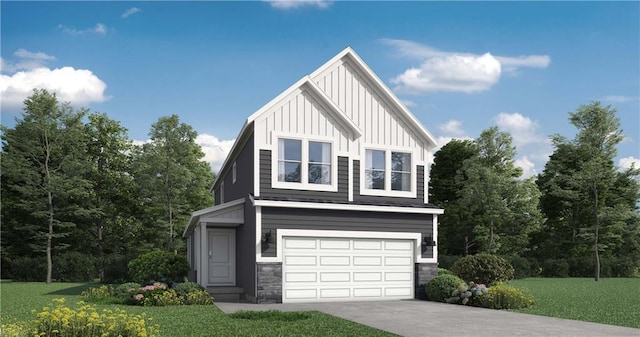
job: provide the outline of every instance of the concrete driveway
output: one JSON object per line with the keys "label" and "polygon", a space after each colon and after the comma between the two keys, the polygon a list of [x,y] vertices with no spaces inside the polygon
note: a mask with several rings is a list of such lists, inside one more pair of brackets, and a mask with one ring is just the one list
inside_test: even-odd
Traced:
{"label": "concrete driveway", "polygon": [[629,328],[525,314],[416,300],[397,301],[320,303],[296,304],[260,304],[238,303],[215,303],[223,312],[230,313],[241,310],[319,311],[406,337],[443,336],[472,336],[476,337],[513,336],[574,336],[597,337],[629,336],[640,337],[640,329]]}

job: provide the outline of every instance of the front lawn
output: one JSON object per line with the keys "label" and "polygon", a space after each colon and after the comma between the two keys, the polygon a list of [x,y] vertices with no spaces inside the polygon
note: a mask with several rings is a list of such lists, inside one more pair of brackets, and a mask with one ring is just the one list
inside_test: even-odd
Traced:
{"label": "front lawn", "polygon": [[[213,306],[192,305],[184,306],[150,307],[97,304],[98,309],[116,306],[125,310],[130,314],[146,313],[150,317],[160,326],[160,336],[222,336],[226,337],[235,336],[345,336],[395,336],[395,335],[316,311],[305,312],[301,319],[293,320],[284,320],[274,314],[274,319],[259,317],[255,319],[232,318]],[[54,298],[65,298],[68,305],[81,301],[80,292],[98,284],[70,283],[57,283],[48,285],[41,283],[2,282],[0,286],[0,304],[3,324],[11,322],[32,320],[35,316],[31,310],[40,310],[44,306],[49,305]]]}
{"label": "front lawn", "polygon": [[518,312],[599,323],[640,328],[640,302],[638,294],[640,294],[640,278],[604,278],[597,282],[590,278],[528,278],[520,280],[511,280],[509,284],[522,289],[528,289],[533,295],[535,299],[535,304],[528,308],[512,310]]}

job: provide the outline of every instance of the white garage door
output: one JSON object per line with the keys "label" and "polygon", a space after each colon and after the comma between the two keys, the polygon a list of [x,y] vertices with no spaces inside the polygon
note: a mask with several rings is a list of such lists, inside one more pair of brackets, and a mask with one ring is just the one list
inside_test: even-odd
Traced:
{"label": "white garage door", "polygon": [[341,301],[364,300],[402,299],[412,299],[414,294],[413,281],[413,241],[407,240],[294,237],[283,237],[283,303],[298,302]]}

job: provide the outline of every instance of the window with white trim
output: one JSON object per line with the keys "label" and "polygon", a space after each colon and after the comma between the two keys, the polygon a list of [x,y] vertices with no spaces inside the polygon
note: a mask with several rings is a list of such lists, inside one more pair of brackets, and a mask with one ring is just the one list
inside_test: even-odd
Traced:
{"label": "window with white trim", "polygon": [[365,189],[370,190],[412,192],[412,175],[413,169],[412,164],[411,153],[396,151],[388,151],[382,150],[366,149],[365,154],[364,181]]}
{"label": "window with white trim", "polygon": [[274,187],[309,189],[331,190],[335,189],[336,172],[335,161],[332,148],[333,146],[332,142],[315,140],[284,138],[277,138],[277,161],[274,162],[274,183]]}
{"label": "window with white trim", "polygon": [[278,139],[278,181],[283,182],[301,182],[302,156],[302,141],[293,139]]}

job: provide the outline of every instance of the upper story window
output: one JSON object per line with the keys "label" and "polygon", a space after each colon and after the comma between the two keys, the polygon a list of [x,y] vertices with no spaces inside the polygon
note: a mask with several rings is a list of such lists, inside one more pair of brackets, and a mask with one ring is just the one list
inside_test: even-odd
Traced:
{"label": "upper story window", "polygon": [[283,182],[301,182],[302,156],[302,140],[286,139],[279,139],[278,144],[279,149],[278,152],[278,181]]}
{"label": "upper story window", "polygon": [[331,184],[331,143],[309,141],[309,153],[308,176],[308,182],[311,184]]}
{"label": "upper story window", "polygon": [[408,192],[412,192],[413,178],[413,170],[411,153],[396,151],[367,149],[365,152],[364,175],[364,186],[366,190],[379,193],[387,191]]}
{"label": "upper story window", "polygon": [[274,163],[274,179],[273,183],[274,187],[300,189],[336,190],[336,173],[335,160],[333,154],[333,142],[302,139],[282,138],[277,138],[277,159]]}

